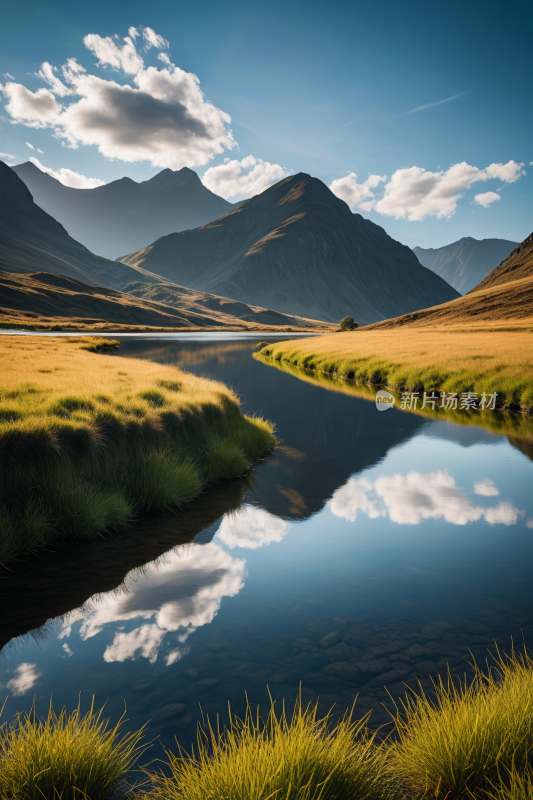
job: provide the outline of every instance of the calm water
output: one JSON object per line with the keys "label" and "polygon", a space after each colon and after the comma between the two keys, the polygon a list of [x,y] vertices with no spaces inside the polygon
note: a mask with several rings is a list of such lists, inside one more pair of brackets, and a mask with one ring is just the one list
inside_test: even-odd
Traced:
{"label": "calm water", "polygon": [[[200,705],[210,716],[243,707],[245,691],[252,702],[266,702],[268,685],[274,698],[295,698],[301,680],[305,699],[320,696],[321,708],[347,708],[358,691],[362,709],[381,704],[384,683],[400,692],[403,681],[414,684],[449,664],[456,674],[468,673],[471,654],[482,660],[495,638],[500,646],[533,641],[532,569],[533,559],[533,462],[517,445],[478,428],[459,426],[395,410],[379,413],[372,402],[326,390],[252,360],[251,354],[262,337],[205,335],[197,338],[129,337],[121,343],[121,355],[149,359],[222,380],[241,394],[243,411],[259,413],[275,421],[282,442],[271,459],[259,466],[252,478],[218,487],[182,515],[148,520],[128,532],[37,559],[1,576],[0,646],[5,647],[0,682],[8,699],[3,718],[36,702],[43,711],[52,693],[56,706],[86,703],[94,693],[115,720],[126,704],[131,727],[151,719],[150,734],[171,745],[175,734],[186,747],[192,741]],[[374,722],[387,719],[384,710],[377,710]]]}

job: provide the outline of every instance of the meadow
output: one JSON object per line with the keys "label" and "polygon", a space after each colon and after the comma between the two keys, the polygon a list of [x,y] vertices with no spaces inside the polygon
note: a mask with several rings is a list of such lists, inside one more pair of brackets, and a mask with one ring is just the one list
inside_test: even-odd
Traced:
{"label": "meadow", "polygon": [[274,446],[273,426],[265,420],[241,415],[237,396],[223,384],[187,374],[175,368],[109,355],[118,343],[100,338],[39,338],[4,335],[0,341],[0,563],[75,539],[93,537],[127,524],[141,514],[180,508],[201,493],[207,485],[245,473],[255,460]]}
{"label": "meadow", "polygon": [[497,393],[497,407],[513,411],[533,411],[533,331],[530,326],[505,328],[492,325],[488,327],[400,327],[385,329],[361,329],[300,340],[285,341],[264,347],[259,355],[273,360],[338,377],[407,392],[446,392],[488,394]]}
{"label": "meadow", "polygon": [[432,692],[410,691],[391,714],[392,730],[387,734],[372,729],[371,713],[359,715],[356,700],[351,711],[333,725],[330,713],[319,720],[316,705],[303,706],[298,698],[291,715],[273,705],[265,718],[248,706],[244,720],[230,714],[227,724],[205,720],[198,728],[197,745],[187,752],[178,745],[160,765],[144,752],[145,767],[138,768],[141,778],[132,783],[132,767],[149,744],[146,727],[131,734],[121,734],[122,719],[113,728],[93,706],[84,717],[79,711],[55,713],[51,704],[47,718],[38,718],[34,711],[18,715],[0,730],[0,798],[75,800],[101,800],[119,796],[149,800],[371,800],[468,798],[472,800],[529,800],[533,783],[532,757],[533,737],[533,663],[526,651],[492,659],[483,672],[477,665],[470,683],[454,682],[450,676],[435,679]]}

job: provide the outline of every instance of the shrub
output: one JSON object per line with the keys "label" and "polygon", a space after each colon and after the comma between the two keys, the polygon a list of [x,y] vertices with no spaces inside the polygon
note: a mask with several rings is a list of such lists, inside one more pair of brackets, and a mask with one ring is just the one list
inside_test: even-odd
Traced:
{"label": "shrub", "polygon": [[258,351],[262,350],[264,347],[268,346],[268,343],[264,342],[261,342],[256,345],[255,350]]}
{"label": "shrub", "polygon": [[346,316],[340,321],[339,326],[341,331],[353,330],[358,327],[358,322],[357,324],[352,316]]}
{"label": "shrub", "polygon": [[103,800],[112,794],[140,753],[139,745],[144,729],[120,738],[122,719],[112,728],[108,728],[108,721],[102,719],[102,710],[95,712],[92,704],[88,713],[82,716],[79,708],[68,716],[64,708],[57,716],[51,704],[47,718],[40,720],[33,709],[29,714],[17,714],[14,723],[2,727],[0,737],[0,797],[28,800]]}
{"label": "shrub", "polygon": [[180,748],[178,755],[167,753],[170,763],[170,772],[148,773],[153,787],[151,800],[279,800],[325,800],[330,797],[339,800],[362,800],[378,797],[378,782],[381,770],[379,752],[366,728],[367,716],[356,722],[346,716],[332,728],[330,716],[317,721],[317,706],[304,708],[299,701],[289,721],[284,711],[277,718],[273,703],[266,722],[248,706],[244,721],[230,716],[230,726],[222,732],[213,730],[208,719],[206,728],[199,728],[197,750],[189,756]]}

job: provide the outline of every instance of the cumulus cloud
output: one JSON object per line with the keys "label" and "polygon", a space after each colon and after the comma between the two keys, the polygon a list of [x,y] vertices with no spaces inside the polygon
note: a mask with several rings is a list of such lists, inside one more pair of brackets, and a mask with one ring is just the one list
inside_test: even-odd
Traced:
{"label": "cumulus cloud", "polygon": [[485,181],[496,178],[508,183],[514,183],[524,172],[522,163],[510,161],[506,164],[491,164],[485,169],[479,169],[464,162],[452,166],[446,171],[432,172],[416,166],[397,170],[386,185],[383,196],[377,201],[374,207],[380,214],[417,221],[433,216],[439,218],[449,218],[455,213],[458,201],[474,182]]}
{"label": "cumulus cloud", "polygon": [[[233,557],[218,544],[210,543],[202,546],[192,546],[173,551],[147,571],[137,575],[124,594],[109,593],[83,607],[75,616],[69,619],[69,625],[76,619],[81,620],[80,635],[83,640],[96,636],[109,626],[115,627],[112,642],[105,648],[104,661],[116,662],[143,657],[154,663],[158,658],[164,641],[170,634],[176,646],[166,656],[167,663],[174,663],[185,654],[184,643],[197,628],[210,623],[218,612],[223,597],[236,595],[244,584],[246,569],[245,561]],[[116,623],[136,623],[132,630],[126,631]]]}
{"label": "cumulus cloud", "polygon": [[281,541],[288,532],[290,527],[288,522],[256,506],[246,506],[242,510],[225,515],[217,532],[218,538],[230,548],[239,547],[251,549],[255,549],[268,544]]}
{"label": "cumulus cloud", "polygon": [[475,195],[474,200],[476,203],[486,208],[490,206],[492,203],[501,199],[501,196],[496,192],[491,191]]}
{"label": "cumulus cloud", "polygon": [[105,184],[105,182],[96,178],[90,178],[64,167],[56,170],[46,167],[36,157],[30,157],[29,161],[39,168],[43,172],[48,174],[68,187],[84,189],[94,188]]}
{"label": "cumulus cloud", "polygon": [[7,682],[6,687],[13,695],[18,696],[26,694],[31,691],[38,679],[42,673],[37,669],[37,665],[31,663],[23,662],[15,668],[15,676]]}
{"label": "cumulus cloud", "polygon": [[476,494],[483,496],[495,496],[499,495],[499,491],[492,480],[486,478],[481,481],[474,484],[474,490]]}
{"label": "cumulus cloud", "polygon": [[343,178],[337,179],[332,182],[329,187],[335,195],[346,202],[353,211],[357,206],[366,212],[375,206],[375,200],[374,189],[382,182],[386,181],[387,176],[371,175],[361,184],[357,184],[357,176],[355,172],[350,172]]}
{"label": "cumulus cloud", "polygon": [[262,192],[278,181],[290,174],[287,170],[277,164],[272,164],[249,155],[241,160],[224,159],[224,163],[208,169],[202,178],[203,184],[213,192],[225,198],[234,200],[245,199]]}
{"label": "cumulus cloud", "polygon": [[67,643],[62,644],[62,648],[69,657],[73,655],[73,652],[70,647]]}
{"label": "cumulus cloud", "polygon": [[[67,147],[76,148],[80,145],[94,145],[106,158],[116,158],[126,162],[149,161],[152,165],[175,169],[205,165],[216,155],[236,146],[230,127],[231,118],[228,114],[205,100],[198,77],[173,65],[169,58],[164,59],[162,69],[146,66],[134,43],[141,34],[146,49],[168,47],[166,40],[150,28],[131,29],[123,40],[91,34],[85,36],[84,43],[97,59],[98,66],[111,68],[132,78],[129,84],[88,73],[73,57],[61,67],[62,81],[55,68],[45,61],[37,74],[49,87],[32,92],[21,84],[9,82],[0,88],[7,99],[6,110],[13,122],[36,128],[51,128]],[[55,96],[63,98],[59,103]]]}
{"label": "cumulus cloud", "polygon": [[[361,510],[370,517],[387,516],[395,523],[416,525],[426,519],[442,519],[453,524],[462,525],[484,518],[489,524],[515,524],[524,513],[507,502],[500,502],[497,506],[485,507],[472,504],[467,495],[456,486],[454,478],[441,470],[425,474],[413,471],[404,475],[382,476],[372,483],[364,479],[357,481],[352,478],[335,492],[329,504],[331,510],[336,516],[353,521]],[[487,491],[492,488],[490,480],[486,479],[475,486],[484,488],[476,493],[490,496]]]}

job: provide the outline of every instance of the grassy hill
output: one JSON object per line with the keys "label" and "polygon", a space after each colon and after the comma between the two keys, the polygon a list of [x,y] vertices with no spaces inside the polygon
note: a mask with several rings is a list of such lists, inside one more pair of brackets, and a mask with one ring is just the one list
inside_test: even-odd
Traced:
{"label": "grassy hill", "polygon": [[172,282],[253,305],[267,306],[279,312],[336,322],[348,313],[365,324],[454,299],[460,295],[441,278],[421,265],[412,251],[387,235],[383,229],[360,215],[351,213],[346,203],[338,198],[318,179],[301,173],[278,183],[206,226],[162,237],[149,246],[121,258],[122,263],[156,272]]}
{"label": "grassy hill", "polygon": [[499,266],[494,270],[477,286],[471,292],[477,292],[490,287],[499,286],[506,283],[529,277],[533,277],[533,232],[505,258]]}

